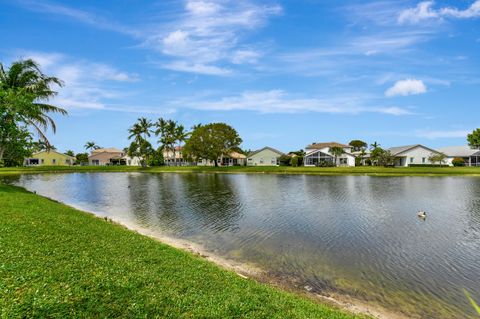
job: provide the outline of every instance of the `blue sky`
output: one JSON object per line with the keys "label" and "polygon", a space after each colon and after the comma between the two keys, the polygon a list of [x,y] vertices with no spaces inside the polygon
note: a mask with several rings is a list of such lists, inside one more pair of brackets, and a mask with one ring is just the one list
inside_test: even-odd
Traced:
{"label": "blue sky", "polygon": [[389,146],[422,143],[432,147],[465,144],[465,134],[480,126],[480,0],[436,1],[356,1],[306,0],[284,1],[236,0],[86,1],[0,0],[0,61],[7,65],[18,58],[35,58],[46,73],[60,77],[66,83],[53,102],[69,110],[70,116],[58,119],[57,135],[49,134],[54,145],[60,150],[82,151],[85,142],[92,140],[105,147],[125,147],[128,143],[127,130],[139,116],[173,118],[188,127],[196,123],[226,122],[237,129],[244,141],[243,148],[254,149],[268,145],[286,151],[297,150],[314,141],[337,141],[347,143],[354,138]]}

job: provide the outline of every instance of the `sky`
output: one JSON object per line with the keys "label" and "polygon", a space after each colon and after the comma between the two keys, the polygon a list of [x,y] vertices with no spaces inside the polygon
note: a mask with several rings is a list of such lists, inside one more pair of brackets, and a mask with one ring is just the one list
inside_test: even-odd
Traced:
{"label": "sky", "polygon": [[56,117],[57,133],[48,132],[49,139],[61,152],[70,149],[80,153],[87,141],[95,141],[99,146],[123,148],[129,144],[127,129],[140,117],[174,119],[188,128],[197,123],[224,122],[234,127],[243,138],[243,149],[257,149],[268,145],[286,152],[301,149],[313,142],[336,141],[346,143],[354,139],[380,143],[382,147],[417,144],[435,147],[466,144],[466,134],[480,126],[480,0],[434,1],[387,0],[377,1],[291,0],[183,0],[142,1],[138,0],[68,1],[0,0],[0,62],[7,67],[13,60],[33,58],[46,74],[59,77],[65,83],[51,103],[69,110],[69,117]]}

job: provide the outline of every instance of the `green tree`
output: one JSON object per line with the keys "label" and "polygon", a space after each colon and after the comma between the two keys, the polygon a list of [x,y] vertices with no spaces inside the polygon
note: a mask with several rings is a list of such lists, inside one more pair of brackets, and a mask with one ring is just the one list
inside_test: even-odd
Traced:
{"label": "green tree", "polygon": [[371,150],[373,150],[380,147],[380,144],[379,143],[375,141],[374,143],[370,144]]}
{"label": "green tree", "polygon": [[127,139],[134,139],[130,145],[128,149],[128,155],[132,157],[140,157],[141,159],[142,166],[147,166],[149,158],[154,152],[153,148],[150,142],[147,141],[147,137],[150,137],[151,133],[151,128],[153,125],[150,120],[143,117],[137,119],[137,121],[128,131],[130,134]]}
{"label": "green tree", "polygon": [[90,150],[96,150],[100,148],[100,146],[99,146],[93,141],[88,141],[84,146],[84,147],[87,151]]}
{"label": "green tree", "polygon": [[467,135],[467,140],[470,147],[474,149],[480,149],[480,128],[478,128],[474,130],[473,129],[472,133]]}
{"label": "green tree", "polygon": [[[63,84],[58,78],[45,75],[40,69],[37,63],[30,59],[13,62],[7,70],[0,62],[0,92],[2,92],[0,102],[2,105],[2,112],[15,115],[6,120],[13,122],[17,125],[24,124],[32,128],[48,145],[49,143],[46,133],[49,127],[55,134],[56,130],[56,124],[50,114],[55,114],[68,115],[65,109],[46,103],[58,93],[51,88],[55,85],[61,87]],[[0,149],[0,161],[3,157],[3,153]]]}
{"label": "green tree", "polygon": [[396,157],[393,155],[392,155],[390,151],[386,150],[382,150],[379,154],[377,160],[377,165],[381,165],[385,167],[388,167],[395,166]]}
{"label": "green tree", "polygon": [[377,146],[371,150],[370,156],[371,164],[373,165],[377,165],[381,156],[385,150],[384,150],[380,147]]}
{"label": "green tree", "polygon": [[76,159],[76,164],[79,164],[88,163],[88,153],[78,153],[75,155]]}
{"label": "green tree", "polygon": [[447,156],[445,154],[441,153],[431,153],[428,159],[431,163],[436,163],[443,164],[444,161]]}
{"label": "green tree", "polygon": [[181,131],[177,127],[177,122],[170,120],[166,120],[160,117],[155,124],[156,129],[155,134],[159,139],[160,148],[162,151],[165,150],[169,156],[170,163],[175,162],[176,153],[175,150],[175,144],[179,137]]}
{"label": "green tree", "polygon": [[343,148],[338,146],[334,146],[329,148],[329,153],[334,156],[335,160],[335,165],[338,165],[338,157],[344,154],[345,152]]}
{"label": "green tree", "polygon": [[216,168],[218,165],[218,160],[222,155],[226,155],[235,147],[239,147],[242,141],[235,129],[224,123],[212,123],[200,127],[194,130],[185,145],[184,149],[184,153],[196,159],[204,159],[214,161]]}
{"label": "green tree", "polygon": [[367,148],[368,144],[365,142],[361,140],[354,140],[350,141],[349,145],[352,146],[352,150],[356,152],[358,151],[365,150]]}
{"label": "green tree", "polygon": [[75,157],[75,153],[71,150],[68,150],[64,153],[67,155],[73,157]]}

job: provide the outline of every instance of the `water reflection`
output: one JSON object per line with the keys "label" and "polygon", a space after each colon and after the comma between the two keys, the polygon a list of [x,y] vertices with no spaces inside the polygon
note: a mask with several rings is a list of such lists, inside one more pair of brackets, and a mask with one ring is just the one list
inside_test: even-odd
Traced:
{"label": "water reflection", "polygon": [[[14,182],[43,194],[99,214],[143,226],[155,231],[194,241],[223,256],[257,264],[269,270],[271,274],[301,285],[309,285],[315,290],[335,290],[423,317],[448,318],[464,318],[473,313],[462,291],[463,287],[480,299],[480,180],[476,178],[448,177],[377,177],[355,176],[334,177],[271,175],[99,173],[91,174],[41,175],[12,177]],[[421,208],[429,213],[425,221],[418,219],[415,214]]]}

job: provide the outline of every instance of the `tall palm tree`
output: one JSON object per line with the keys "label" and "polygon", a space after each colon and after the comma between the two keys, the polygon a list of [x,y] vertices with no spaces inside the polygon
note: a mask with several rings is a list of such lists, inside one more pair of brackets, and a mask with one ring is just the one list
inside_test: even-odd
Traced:
{"label": "tall palm tree", "polygon": [[337,162],[338,157],[345,153],[344,149],[342,147],[334,146],[329,148],[329,153],[333,155],[335,159],[335,165],[339,164],[338,163],[338,160]]}
{"label": "tall palm tree", "polygon": [[3,90],[12,90],[16,93],[23,94],[29,98],[29,103],[24,103],[16,106],[15,112],[20,121],[30,126],[35,130],[42,140],[49,144],[46,134],[47,129],[50,127],[55,134],[57,125],[49,114],[56,113],[63,115],[68,115],[65,109],[46,103],[58,93],[52,89],[52,85],[63,86],[63,82],[59,79],[55,77],[46,76],[40,69],[38,64],[32,60],[29,59],[13,62],[10,67],[6,70],[0,62],[0,88]]}
{"label": "tall palm tree", "polygon": [[84,146],[84,147],[87,151],[90,150],[95,150],[101,148],[93,141],[88,141]]}
{"label": "tall palm tree", "polygon": [[142,118],[138,118],[137,123],[140,130],[143,135],[143,137],[146,141],[146,138],[151,136],[151,130],[150,130],[153,125],[151,121],[148,119],[144,117],[140,117]]}
{"label": "tall palm tree", "polygon": [[381,146],[380,145],[380,144],[375,141],[375,142],[370,145],[371,147],[371,149],[375,149]]}
{"label": "tall palm tree", "polygon": [[166,151],[169,158],[170,162],[175,162],[175,144],[177,140],[177,135],[176,137],[177,129],[177,122],[171,120],[167,120],[160,118],[155,124],[156,128],[155,135],[159,137],[158,141],[161,145],[161,149]]}

